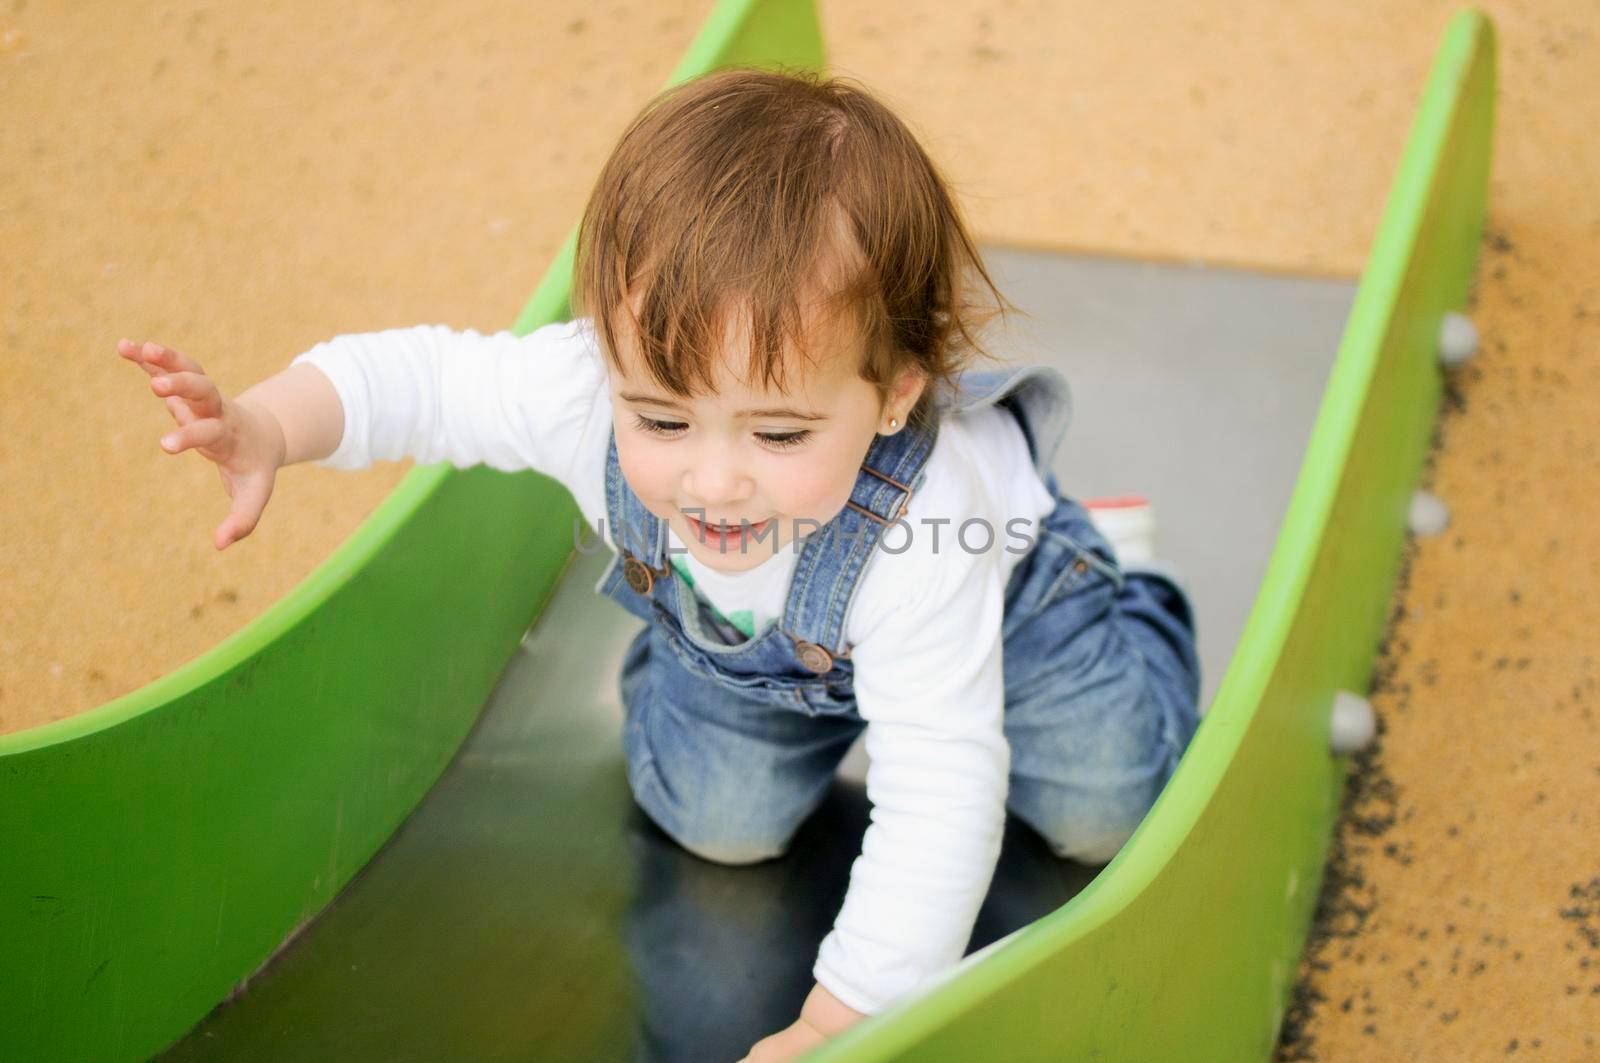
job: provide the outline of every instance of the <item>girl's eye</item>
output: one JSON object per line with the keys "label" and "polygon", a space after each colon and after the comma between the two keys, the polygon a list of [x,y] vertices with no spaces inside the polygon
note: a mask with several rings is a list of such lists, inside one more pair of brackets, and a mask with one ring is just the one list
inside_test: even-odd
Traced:
{"label": "girl's eye", "polygon": [[676,422],[662,422],[636,415],[636,428],[654,434],[666,436],[673,436],[687,427],[685,424]]}
{"label": "girl's eye", "polygon": [[[663,422],[635,414],[635,424],[638,429],[648,433],[670,438],[675,437],[688,428],[687,424],[679,422]],[[811,430],[798,430],[793,432],[781,433],[756,433],[758,439],[770,446],[779,449],[793,448],[802,444],[811,436]]]}
{"label": "girl's eye", "polygon": [[811,434],[810,430],[799,430],[794,432],[784,433],[757,433],[758,438],[770,445],[780,449],[789,448],[801,445]]}

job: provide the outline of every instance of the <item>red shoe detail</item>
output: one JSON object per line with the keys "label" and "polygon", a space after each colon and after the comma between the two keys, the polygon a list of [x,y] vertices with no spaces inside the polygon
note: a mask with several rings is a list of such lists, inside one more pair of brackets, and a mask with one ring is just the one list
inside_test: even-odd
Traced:
{"label": "red shoe detail", "polygon": [[1129,495],[1105,496],[1082,500],[1082,504],[1087,508],[1094,509],[1129,508],[1151,504],[1146,496],[1134,494]]}

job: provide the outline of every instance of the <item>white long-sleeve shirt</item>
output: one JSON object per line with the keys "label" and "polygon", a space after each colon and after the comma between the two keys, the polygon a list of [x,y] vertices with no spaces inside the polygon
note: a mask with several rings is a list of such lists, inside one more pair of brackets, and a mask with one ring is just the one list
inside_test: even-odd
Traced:
{"label": "white long-sleeve shirt", "polygon": [[[864,721],[871,817],[840,914],[819,949],[813,976],[847,1006],[871,1014],[953,967],[961,957],[997,862],[1004,825],[1010,753],[1004,734],[1001,629],[1004,587],[1054,500],[1033,468],[1021,430],[1007,411],[992,406],[946,418],[906,517],[911,533],[890,529],[869,562],[845,620],[858,710]],[[344,408],[344,432],[337,450],[317,465],[359,470],[381,459],[539,471],[567,486],[592,529],[605,517],[604,472],[613,416],[605,365],[591,322],[582,319],[543,327],[523,337],[423,326],[335,337],[293,359],[313,363],[331,379]],[[697,592],[723,616],[747,615],[757,629],[781,614],[797,551],[790,545],[748,573],[716,573],[683,550]],[[975,517],[987,522],[993,541],[975,524],[958,540],[961,523]]]}

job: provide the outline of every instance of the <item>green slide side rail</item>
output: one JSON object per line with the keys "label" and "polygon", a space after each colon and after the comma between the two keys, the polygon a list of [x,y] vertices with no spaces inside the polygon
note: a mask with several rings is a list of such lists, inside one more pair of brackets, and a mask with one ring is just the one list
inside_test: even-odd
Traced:
{"label": "green slide side rail", "polygon": [[1240,1061],[1270,1059],[1314,910],[1349,760],[1329,753],[1329,715],[1336,691],[1367,693],[1398,569],[1411,497],[1428,450],[1442,390],[1436,342],[1443,314],[1464,304],[1484,220],[1495,85],[1493,30],[1483,14],[1469,8],[1455,15],[1445,34],[1340,345],[1292,498],[1256,602],[1215,700],[1173,778],[1139,831],[1087,889],[1050,916],[996,943],[920,998],[865,1022],[813,1054],[818,1063],[895,1059],[952,1060]]}
{"label": "green slide side rail", "polygon": [[[538,615],[571,555],[577,509],[564,489],[543,476],[434,465],[413,470],[344,544],[282,600],[213,650],[143,688],[75,717],[0,738],[0,1060],[141,1060],[177,1040],[331,901],[424,797],[465,737],[524,631]],[[671,78],[675,81],[730,63],[821,67],[821,31],[809,1],[720,2]],[[572,265],[570,240],[513,328],[520,334],[565,316]]]}

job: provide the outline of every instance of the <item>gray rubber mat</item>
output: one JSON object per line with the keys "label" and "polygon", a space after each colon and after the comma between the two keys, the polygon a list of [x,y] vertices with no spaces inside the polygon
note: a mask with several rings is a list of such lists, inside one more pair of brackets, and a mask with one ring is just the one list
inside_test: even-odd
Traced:
{"label": "gray rubber mat", "polygon": [[[740,869],[709,864],[678,848],[633,805],[623,770],[616,675],[638,621],[591,592],[607,558],[577,555],[548,610],[523,641],[466,743],[426,800],[335,902],[237,994],[162,1058],[246,1060],[736,1059],[757,1039],[792,1022],[811,983],[810,964],[840,905],[868,814],[859,742],[827,800],[782,859]],[[1076,415],[1056,467],[1062,488],[1075,497],[1142,492],[1157,504],[1159,554],[1179,568],[1196,606],[1206,704],[1215,690],[1255,594],[1292,487],[1354,288],[1353,284],[989,248],[987,255],[1001,289],[1031,316],[1005,354],[1063,366],[1073,385]],[[969,949],[980,947],[1060,906],[1099,870],[1055,859],[1033,832],[1014,821]]]}
{"label": "gray rubber mat", "polygon": [[1210,705],[1256,595],[1298,474],[1355,290],[1355,282],[1268,275],[1249,272],[990,248],[984,256],[998,287],[1030,318],[1019,320],[1014,350],[1019,360],[1043,362],[1063,368],[1073,388],[1074,418],[1054,467],[1061,489],[1075,498],[1131,493],[1149,496],[1156,512],[1158,555],[1176,565],[1193,599],[1203,676],[1202,708]]}

